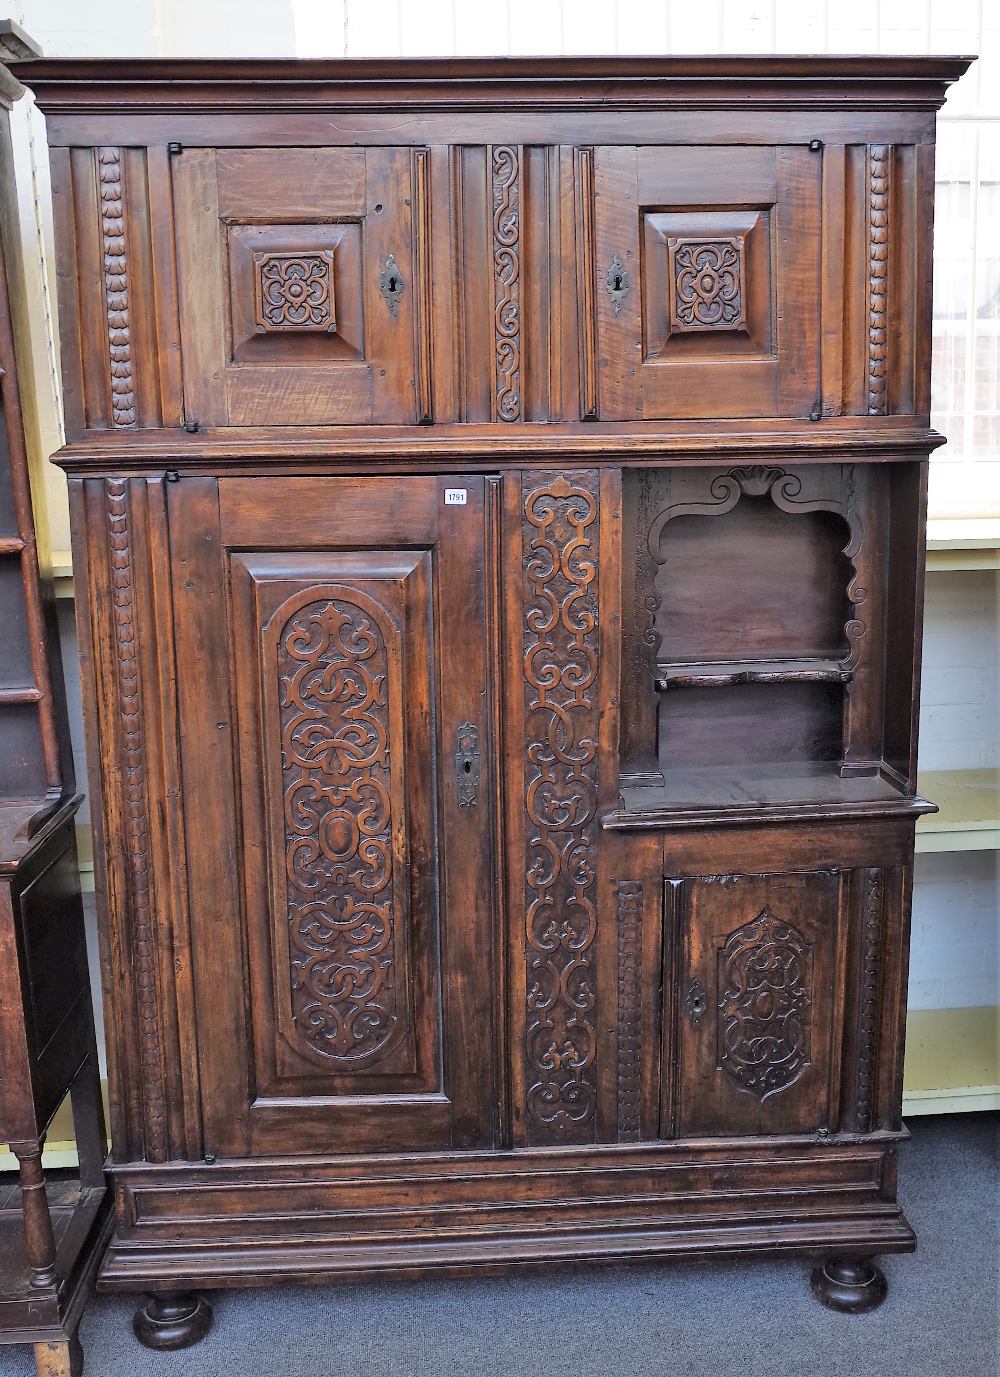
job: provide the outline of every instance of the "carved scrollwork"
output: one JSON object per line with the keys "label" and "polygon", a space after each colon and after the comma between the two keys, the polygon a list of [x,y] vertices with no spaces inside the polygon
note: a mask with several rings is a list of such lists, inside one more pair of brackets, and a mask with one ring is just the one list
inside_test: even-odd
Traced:
{"label": "carved scrollwork", "polygon": [[492,151],[492,172],[495,365],[495,403],[496,419],[504,421],[518,421],[521,415],[520,380],[520,230],[519,207],[519,161],[517,148],[509,146],[495,146]]}
{"label": "carved scrollwork", "polygon": [[527,732],[526,833],[526,1047],[528,1132],[530,1142],[592,1141],[596,1131],[596,1057],[594,944],[597,933],[596,882],[596,824],[599,732],[597,559],[599,514],[597,474],[579,470],[571,476],[526,472],[523,481],[524,587],[523,642]]}
{"label": "carved scrollwork", "polygon": [[766,906],[755,918],[732,932],[718,954],[718,1066],[741,1087],[761,1101],[789,1087],[798,1079],[810,1059],[812,948],[792,924],[781,921]]}
{"label": "carved scrollwork", "polygon": [[124,213],[122,157],[120,148],[100,147],[97,154],[103,260],[103,276],[109,352],[110,382],[113,428],[136,426],[137,418],[134,383],[129,298],[129,284]]}
{"label": "carved scrollwork", "polygon": [[388,1048],[399,1026],[394,921],[393,832],[387,692],[388,658],[383,611],[354,589],[349,596],[323,597],[297,607],[282,625],[277,641],[277,654],[291,998],[291,1025],[300,1047],[346,1069],[369,1064]]}
{"label": "carved scrollwork", "polygon": [[843,502],[827,496],[814,499],[800,497],[802,482],[798,475],[773,466],[753,465],[732,468],[725,473],[715,475],[709,485],[709,501],[675,503],[662,510],[650,523],[646,542],[648,554],[656,567],[662,562],[661,541],[668,522],[683,516],[719,516],[734,510],[743,497],[758,498],[768,496],[780,510],[792,515],[823,511],[840,516],[848,527],[848,540],[841,552],[852,564],[852,573],[846,591],[851,607],[844,629],[848,649],[839,663],[844,671],[853,672],[860,660],[861,642],[868,629],[858,610],[868,597],[867,589],[859,582],[859,562],[863,547],[863,530],[857,504],[853,469],[848,467],[845,478],[846,494]]}
{"label": "carved scrollwork", "polygon": [[673,332],[719,330],[738,330],[745,327],[745,243],[742,235],[721,238],[705,239],[672,236],[668,239],[670,327]]}
{"label": "carved scrollwork", "polygon": [[333,287],[333,250],[307,253],[254,252],[256,325],[258,332],[283,331],[332,331],[336,328]]}

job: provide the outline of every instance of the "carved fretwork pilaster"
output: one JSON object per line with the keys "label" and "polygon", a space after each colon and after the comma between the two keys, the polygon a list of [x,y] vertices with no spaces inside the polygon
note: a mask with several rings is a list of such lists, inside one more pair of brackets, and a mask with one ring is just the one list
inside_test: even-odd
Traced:
{"label": "carved fretwork pilaster", "polygon": [[138,661],[133,554],[127,481],[113,478],[105,483],[105,510],[109,546],[114,626],[114,673],[116,690],[118,742],[126,850],[129,931],[143,1084],[145,1157],[154,1163],[168,1160],[167,1124],[156,968],[156,952],[150,892],[150,867],[143,712]]}
{"label": "carved fretwork pilaster", "polygon": [[520,304],[521,249],[520,236],[520,168],[518,148],[510,146],[494,146],[491,157],[492,189],[492,246],[494,283],[495,379],[495,414],[498,421],[517,421],[521,419],[521,349]]}
{"label": "carved fretwork pilaster", "polygon": [[640,1058],[642,1013],[641,984],[643,898],[643,881],[619,880],[616,886],[618,939],[618,1141],[637,1141],[640,1136],[641,1078],[641,1062]]}
{"label": "carved fretwork pilaster", "polygon": [[584,469],[571,474],[527,473],[523,475],[522,506],[524,561],[523,608],[523,662],[526,685],[526,1065],[527,1131],[529,1143],[590,1142],[596,1137],[595,945],[597,933],[596,860],[599,740],[597,555],[599,532],[598,474]]}
{"label": "carved fretwork pilaster", "polygon": [[880,1001],[881,955],[884,916],[885,888],[884,870],[872,868],[864,872],[864,889],[862,901],[862,928],[857,1083],[857,1129],[863,1133],[871,1132],[874,1107],[874,1092]]}

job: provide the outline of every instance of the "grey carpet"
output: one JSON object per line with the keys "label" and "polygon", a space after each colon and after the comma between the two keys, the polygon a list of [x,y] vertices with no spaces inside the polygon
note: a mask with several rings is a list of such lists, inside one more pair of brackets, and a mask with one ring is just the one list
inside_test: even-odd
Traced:
{"label": "grey carpet", "polygon": [[[503,1278],[216,1293],[214,1330],[202,1344],[179,1354],[157,1354],[141,1348],[130,1333],[131,1300],[103,1297],[94,1300],[81,1326],[90,1377],[397,1377],[676,1377],[997,1377],[1000,1322],[1000,1114],[912,1120],[913,1140],[901,1149],[900,1196],[920,1241],[917,1255],[885,1259],[890,1295],[879,1311],[860,1317],[839,1316],[815,1304],[808,1289],[808,1268],[801,1260],[573,1270]],[[30,1377],[35,1371],[29,1350],[0,1347],[0,1377]]]}

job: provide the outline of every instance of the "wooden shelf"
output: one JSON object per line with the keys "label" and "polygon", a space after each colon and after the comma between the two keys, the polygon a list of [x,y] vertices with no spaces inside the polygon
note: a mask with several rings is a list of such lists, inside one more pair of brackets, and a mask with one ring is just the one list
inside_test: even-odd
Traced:
{"label": "wooden shelf", "polygon": [[666,662],[657,664],[655,684],[659,691],[684,687],[723,687],[740,684],[753,684],[827,682],[848,682],[852,676],[850,670],[844,668],[841,659],[817,657],[806,657],[798,659],[769,659],[717,662]]}
{"label": "wooden shelf", "polygon": [[939,805],[938,814],[921,818],[917,824],[916,847],[917,853],[952,852],[970,850],[991,850],[1000,848],[1000,768],[922,773],[917,783],[920,793]]}
{"label": "wooden shelf", "polygon": [[993,518],[933,520],[928,523],[927,551],[927,568],[929,572],[1000,570],[1000,518]]}
{"label": "wooden shelf", "polygon": [[990,1006],[952,1009],[910,1010],[908,1014],[903,1107],[904,1115],[977,1111],[1000,1108],[1000,1008]]}
{"label": "wooden shelf", "polygon": [[880,775],[841,777],[836,762],[797,765],[787,762],[772,764],[754,762],[737,766],[668,770],[663,784],[621,788],[620,809],[603,817],[602,826],[614,830],[761,821],[763,816],[772,821],[879,816],[898,812],[908,814],[926,812],[929,806],[923,798],[906,796],[891,782]]}

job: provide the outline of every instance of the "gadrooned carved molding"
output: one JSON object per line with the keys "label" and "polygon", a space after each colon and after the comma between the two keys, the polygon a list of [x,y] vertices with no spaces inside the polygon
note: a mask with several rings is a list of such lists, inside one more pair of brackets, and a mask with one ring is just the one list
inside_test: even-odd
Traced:
{"label": "gadrooned carved molding", "polygon": [[129,283],[124,212],[124,192],[121,148],[100,147],[97,154],[103,263],[103,277],[108,339],[112,424],[115,429],[137,425],[129,299]]}
{"label": "gadrooned carved molding", "polygon": [[306,252],[254,251],[255,328],[257,333],[297,331],[329,333],[336,330],[333,271],[334,255],[332,249]]}
{"label": "gadrooned carved molding", "polygon": [[869,415],[886,415],[888,400],[888,287],[890,195],[890,148],[886,145],[871,145],[868,152],[867,210],[868,214],[868,274],[867,411]]}
{"label": "gadrooned carved molding", "polygon": [[618,1038],[617,1051],[618,1115],[618,1141],[637,1141],[640,1137],[641,1080],[642,966],[643,886],[642,880],[619,880],[616,884],[616,900],[618,927]]}
{"label": "gadrooned carved molding", "polygon": [[745,236],[736,235],[705,238],[671,235],[667,241],[669,272],[667,277],[670,332],[740,331],[746,328],[745,294],[746,290]]}
{"label": "gadrooned carved molding", "polygon": [[871,1132],[874,1107],[874,1091],[878,1036],[878,1018],[880,1006],[881,954],[884,921],[885,873],[882,869],[870,868],[865,871],[862,907],[862,957],[857,1080],[857,1110],[858,1130],[863,1133]]}
{"label": "gadrooned carved molding", "polygon": [[146,791],[146,760],[141,683],[139,675],[131,521],[127,480],[113,478],[105,483],[105,514],[108,537],[114,618],[116,693],[127,872],[129,935],[135,982],[144,1113],[143,1133],[146,1159],[157,1164],[168,1159],[167,1118],[156,967],[154,919],[150,889],[149,824]]}

